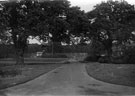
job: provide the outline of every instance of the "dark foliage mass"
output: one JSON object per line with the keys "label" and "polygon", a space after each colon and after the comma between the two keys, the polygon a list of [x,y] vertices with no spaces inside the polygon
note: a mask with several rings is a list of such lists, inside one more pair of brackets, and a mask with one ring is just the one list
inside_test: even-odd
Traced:
{"label": "dark foliage mass", "polygon": [[[22,1],[17,1],[5,3],[2,3],[0,7],[1,8],[0,13],[1,22],[0,27],[1,27],[0,36],[0,40],[5,40],[6,44],[9,38],[4,38],[6,37],[10,37],[11,42],[13,42],[17,57],[17,64],[19,64],[23,63],[23,57],[25,49],[28,47],[27,44],[28,43],[27,40],[29,36],[35,37],[38,36],[39,38],[39,40],[43,40],[45,42],[50,40],[52,42],[61,42],[70,43],[70,36],[73,35],[78,35],[89,29],[87,25],[88,23],[87,17],[84,12],[85,11],[81,11],[79,7],[72,7],[70,6],[70,2],[66,0],[55,0],[53,1],[47,0],[40,2],[37,0],[20,0]],[[8,35],[3,33],[7,32],[9,34]],[[79,28],[81,29],[76,29]]]}
{"label": "dark foliage mass", "polygon": [[[86,41],[90,42],[92,47],[89,48],[89,50],[93,50],[88,52],[94,56],[99,56],[103,54],[107,56],[101,58],[108,58],[105,60],[100,59],[99,61],[105,61],[109,62],[113,60],[112,56],[114,52],[113,47],[117,46],[125,46],[128,44],[133,45],[135,38],[134,30],[135,32],[135,10],[134,5],[130,4],[125,1],[113,1],[111,0],[97,4],[92,10],[86,13],[80,10],[80,8],[76,6],[71,7],[70,1],[64,0],[47,0],[40,2],[37,0],[22,0],[17,2],[4,3],[0,5],[1,10],[0,11],[0,40],[7,44],[13,43],[14,45],[17,63],[18,64],[23,63],[23,57],[25,50],[28,52],[30,51],[28,47],[28,43],[27,41],[30,35],[33,38],[38,37],[38,41],[49,42],[46,48],[49,52],[52,51],[52,47],[54,48],[53,52],[62,52],[67,48],[61,47],[61,42],[70,45],[74,45],[72,53],[77,49],[81,50],[76,45],[82,46],[87,45]],[[116,50],[122,49],[120,47]],[[77,38],[79,38],[78,40],[77,42]]]}
{"label": "dark foliage mass", "polygon": [[[134,40],[135,34],[134,36],[135,27],[135,23],[134,25],[135,19],[135,10],[134,5],[128,4],[128,2],[124,1],[116,1],[108,0],[110,1],[99,3],[101,4],[97,4],[92,11],[88,12],[87,15],[90,21],[90,32],[87,33],[89,37],[90,37],[94,44],[95,45],[94,41],[95,42],[99,42],[98,45],[98,46],[102,48],[102,51],[98,51],[101,49],[95,48],[97,55],[97,52],[101,52],[104,51],[105,56],[100,58],[99,61],[100,62],[113,62],[118,63],[116,62],[123,63],[123,62],[125,63],[126,61],[122,59],[123,58],[126,59],[126,58],[130,58],[131,55],[130,53],[135,52],[132,50],[130,50],[130,52],[126,50],[125,51],[127,54],[127,55],[130,54],[129,56],[126,56],[126,54],[120,59],[117,59],[119,61],[115,61],[116,59],[116,56],[114,59],[112,56],[114,51],[119,50],[119,52],[122,52],[124,50],[120,50],[122,49],[121,46],[123,46],[127,47],[127,43],[128,44],[132,46],[133,42],[134,44]],[[113,47],[117,46],[115,45],[119,46],[117,49],[113,50]],[[131,63],[132,62],[134,60],[130,60]],[[117,57],[117,58],[121,58],[120,57]],[[103,53],[99,53],[102,54],[104,54]]]}
{"label": "dark foliage mass", "polygon": [[135,64],[135,47],[131,47],[127,48],[124,52],[124,56],[123,59],[124,63],[133,64]]}
{"label": "dark foliage mass", "polygon": [[107,52],[108,55],[111,56],[113,51],[112,48],[114,43],[113,43],[114,41],[118,43],[116,44],[122,45],[126,45],[126,43],[128,43],[132,41],[134,41],[134,37],[132,33],[135,29],[134,25],[135,17],[135,12],[134,5],[131,5],[129,4],[125,1],[114,1],[110,0],[106,2],[102,2],[101,4],[97,4],[92,11],[88,12],[88,17],[91,22],[90,29],[91,27],[91,31],[89,33],[92,38],[97,41],[101,43],[104,47]]}

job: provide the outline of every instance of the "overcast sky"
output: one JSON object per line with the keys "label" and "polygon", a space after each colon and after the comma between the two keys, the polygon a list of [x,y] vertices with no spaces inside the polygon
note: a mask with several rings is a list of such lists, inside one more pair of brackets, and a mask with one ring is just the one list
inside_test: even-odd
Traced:
{"label": "overcast sky", "polygon": [[[87,11],[85,12],[92,10],[93,6],[99,3],[101,3],[101,1],[108,1],[106,0],[67,0],[70,1],[72,6],[78,6],[82,8],[80,9]],[[131,4],[135,4],[135,0],[124,0]],[[1,1],[6,1],[8,0],[0,0]],[[8,1],[13,1],[14,0],[10,0]],[[117,0],[118,1],[120,0]],[[115,0],[114,0],[114,1],[115,1]]]}
{"label": "overcast sky", "polygon": [[[99,3],[101,3],[101,1],[108,1],[106,0],[69,0],[73,6],[77,6],[76,5],[80,7],[81,7],[82,10],[89,11],[93,8],[93,6]],[[135,0],[124,0],[131,4],[135,4]],[[116,0],[118,1],[120,0]]]}

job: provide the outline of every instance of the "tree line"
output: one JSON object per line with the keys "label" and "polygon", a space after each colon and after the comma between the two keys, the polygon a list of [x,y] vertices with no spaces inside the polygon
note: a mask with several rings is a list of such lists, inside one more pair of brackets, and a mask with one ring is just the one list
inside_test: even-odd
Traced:
{"label": "tree line", "polygon": [[105,51],[106,50],[109,57],[111,57],[112,51],[112,47],[114,42],[118,44],[125,45],[125,44],[133,42],[134,40],[135,32],[134,34],[135,26],[135,9],[134,5],[128,4],[128,2],[124,1],[114,1],[110,0],[106,2],[100,2],[102,3],[96,5],[91,11],[87,12],[81,10],[78,6],[74,6],[72,7],[69,1],[65,0],[47,0],[40,2],[37,0],[22,0],[18,1],[14,1],[12,2],[2,3],[0,5],[0,38],[1,40],[5,40],[7,42],[12,42],[16,51],[17,64],[23,64],[24,61],[23,56],[25,48],[27,48],[27,41],[29,37],[30,36],[34,37],[38,36],[40,40],[46,41],[51,40],[51,42],[63,42],[67,44],[71,44],[71,37],[80,37],[80,42],[81,44],[87,41],[92,41],[93,45],[98,44],[98,47],[103,46]]}

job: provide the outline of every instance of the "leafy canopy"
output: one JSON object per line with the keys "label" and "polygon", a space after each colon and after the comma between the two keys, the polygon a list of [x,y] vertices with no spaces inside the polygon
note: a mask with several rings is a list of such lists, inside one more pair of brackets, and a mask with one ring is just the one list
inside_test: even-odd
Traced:
{"label": "leafy canopy", "polygon": [[89,32],[89,36],[92,36],[94,39],[95,40],[102,42],[106,49],[111,49],[113,40],[114,41],[116,41],[121,44],[124,43],[128,42],[131,38],[132,32],[135,31],[135,12],[134,5],[129,4],[125,1],[114,1],[110,0],[106,2],[102,2],[101,4],[97,4],[92,11],[88,12],[87,14],[90,21],[91,31]]}

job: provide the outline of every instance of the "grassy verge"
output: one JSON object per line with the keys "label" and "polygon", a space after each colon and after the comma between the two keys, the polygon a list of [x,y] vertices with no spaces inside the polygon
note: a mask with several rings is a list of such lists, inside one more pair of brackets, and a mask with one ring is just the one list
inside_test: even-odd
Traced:
{"label": "grassy verge", "polygon": [[6,74],[2,76],[0,74],[0,89],[2,89],[13,86],[24,83],[31,80],[36,78],[37,77],[50,71],[56,68],[61,66],[61,64],[37,64],[39,65],[35,64],[30,65],[24,64],[26,65],[15,65],[7,66],[3,66],[1,67],[0,65],[0,70],[5,72]]}
{"label": "grassy verge", "polygon": [[114,84],[123,85],[135,87],[135,64],[112,64],[96,63],[87,63],[86,65],[86,69],[88,74],[96,79],[106,82]]}

